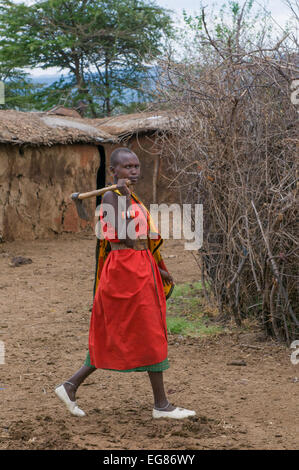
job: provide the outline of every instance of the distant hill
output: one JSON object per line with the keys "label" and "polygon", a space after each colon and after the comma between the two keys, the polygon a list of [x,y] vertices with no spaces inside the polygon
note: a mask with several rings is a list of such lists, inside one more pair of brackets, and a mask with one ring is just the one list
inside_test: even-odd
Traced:
{"label": "distant hill", "polygon": [[30,78],[34,84],[39,83],[43,84],[44,85],[50,85],[56,81],[58,81],[62,75],[63,74],[53,74],[45,75],[47,74],[43,75],[37,75],[39,76],[33,75],[29,75]]}
{"label": "distant hill", "polygon": [[[35,85],[39,84],[44,87],[49,87],[55,82],[59,81],[62,77],[66,79],[71,76],[70,74],[63,72],[65,73],[58,73],[35,75],[29,74],[29,77],[34,86]],[[134,103],[143,102],[143,98],[140,95],[137,90],[124,86],[122,92],[121,100],[126,106],[130,103]],[[153,89],[155,85],[150,76],[150,73],[154,74],[155,68],[153,67],[148,67],[148,77],[143,76],[143,85],[145,85],[145,78],[147,78],[147,89],[149,90]]]}

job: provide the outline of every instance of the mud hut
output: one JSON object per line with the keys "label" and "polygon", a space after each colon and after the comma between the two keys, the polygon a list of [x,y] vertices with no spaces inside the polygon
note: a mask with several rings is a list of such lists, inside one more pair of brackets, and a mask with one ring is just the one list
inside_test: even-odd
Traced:
{"label": "mud hut", "polygon": [[114,138],[82,119],[31,112],[21,112],[6,110],[0,112],[0,236],[2,240],[31,239],[47,237],[64,232],[76,232],[86,227],[87,223],[78,218],[74,205],[69,196],[73,191],[95,187],[95,180],[101,161],[99,147],[103,141],[112,142]]}
{"label": "mud hut", "polygon": [[[70,198],[71,193],[77,191],[86,191],[102,187],[110,183],[109,162],[111,153],[115,148],[123,146],[131,148],[140,158],[142,169],[142,177],[135,189],[137,194],[142,194],[145,203],[178,202],[178,196],[168,190],[163,177],[163,156],[160,151],[159,134],[170,130],[170,119],[166,113],[143,113],[124,115],[101,119],[84,119],[60,107],[47,113],[31,112],[21,112],[9,110],[0,111],[0,240],[29,239],[42,238],[65,232],[77,232],[83,229],[93,230],[93,223],[88,223],[78,218],[74,205]],[[87,209],[92,213],[97,205],[95,200],[87,200]]]}

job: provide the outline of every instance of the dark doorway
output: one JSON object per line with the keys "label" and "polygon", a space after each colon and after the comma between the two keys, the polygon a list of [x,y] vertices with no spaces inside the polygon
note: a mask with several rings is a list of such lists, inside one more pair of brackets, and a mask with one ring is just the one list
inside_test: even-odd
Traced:
{"label": "dark doorway", "polygon": [[[98,147],[100,159],[100,165],[97,172],[97,179],[96,184],[97,189],[101,189],[101,188],[105,187],[106,181],[106,165],[105,150],[103,146],[99,145]],[[98,206],[101,202],[101,196],[97,196],[96,199],[96,206]]]}

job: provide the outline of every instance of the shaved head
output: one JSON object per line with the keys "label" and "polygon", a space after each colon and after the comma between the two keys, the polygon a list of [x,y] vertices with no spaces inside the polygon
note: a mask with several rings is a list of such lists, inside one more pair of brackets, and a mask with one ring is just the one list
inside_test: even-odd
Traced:
{"label": "shaved head", "polygon": [[110,159],[110,166],[114,168],[117,166],[122,156],[131,155],[135,155],[135,153],[131,150],[129,148],[123,147],[122,148],[118,148],[114,150],[111,154]]}

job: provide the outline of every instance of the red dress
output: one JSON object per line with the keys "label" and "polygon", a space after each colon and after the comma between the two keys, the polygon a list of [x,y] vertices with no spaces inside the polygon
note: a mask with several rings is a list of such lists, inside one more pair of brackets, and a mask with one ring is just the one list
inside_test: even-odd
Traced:
{"label": "red dress", "polygon": [[[99,284],[95,295],[90,324],[89,339],[89,350],[91,364],[97,368],[123,370],[160,363],[167,358],[167,342],[166,303],[161,276],[155,260],[149,249],[140,251],[129,249],[114,250],[110,252],[103,267]],[[132,198],[132,204],[135,204],[137,214],[141,223],[137,224],[135,230],[140,238],[147,233],[147,221],[142,211],[138,215],[138,205]],[[106,239],[115,242],[119,242],[112,227],[106,226],[102,223],[103,230]]]}

